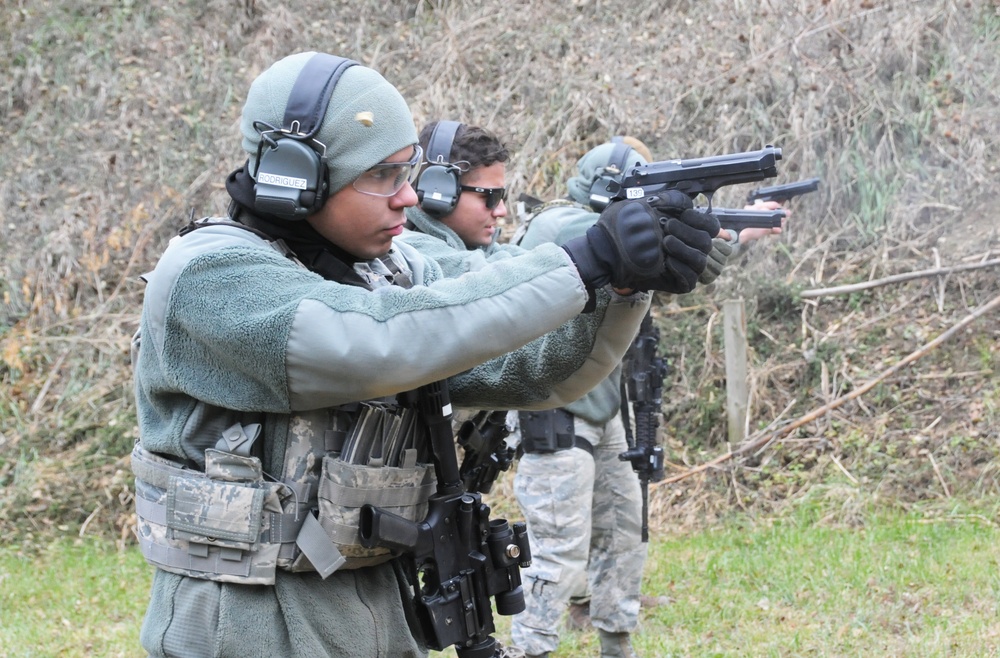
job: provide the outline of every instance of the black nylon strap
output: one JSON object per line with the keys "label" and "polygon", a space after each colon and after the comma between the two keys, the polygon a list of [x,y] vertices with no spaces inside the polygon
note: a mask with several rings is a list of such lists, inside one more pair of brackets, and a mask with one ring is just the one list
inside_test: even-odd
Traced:
{"label": "black nylon strap", "polygon": [[624,140],[622,136],[614,136],[611,141],[614,145],[608,164],[609,167],[613,166],[617,169],[619,173],[623,173],[627,165],[627,158],[632,149]]}
{"label": "black nylon strap", "polygon": [[324,53],[316,53],[306,64],[296,79],[286,106],[283,127],[289,130],[296,120],[299,124],[298,132],[310,137],[314,136],[319,130],[331,95],[340,77],[346,69],[359,63],[349,59]]}
{"label": "black nylon strap", "polygon": [[574,447],[582,450],[590,454],[592,458],[594,455],[594,448],[592,444],[588,441],[584,439],[577,435],[574,435]]}
{"label": "black nylon strap", "polygon": [[546,454],[576,448],[583,450],[594,457],[594,447],[590,442],[577,435],[573,435],[572,440],[565,444],[561,442],[558,446],[553,449],[538,449],[534,441],[530,438],[522,439],[521,450],[524,454],[541,453]]}

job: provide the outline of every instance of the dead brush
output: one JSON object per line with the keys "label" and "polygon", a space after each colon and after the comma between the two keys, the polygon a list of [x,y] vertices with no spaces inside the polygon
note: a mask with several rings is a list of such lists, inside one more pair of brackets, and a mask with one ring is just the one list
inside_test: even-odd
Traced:
{"label": "dead brush", "polygon": [[[224,177],[242,161],[237,123],[247,83],[270,62],[297,49],[325,49],[379,69],[409,99],[418,125],[444,117],[479,124],[505,137],[515,156],[508,169],[513,196],[559,197],[579,155],[615,134],[637,135],[659,158],[700,156],[754,149],[771,142],[782,147],[781,182],[821,175],[822,190],[798,202],[784,237],[748,251],[708,295],[681,300],[662,315],[664,343],[676,366],[668,401],[680,466],[695,466],[715,456],[725,433],[721,419],[701,437],[687,430],[721,380],[713,312],[724,295],[778,303],[778,317],[749,317],[761,345],[752,363],[754,427],[789,418],[856,384],[912,349],[918,334],[935,335],[996,293],[996,274],[955,273],[876,292],[805,301],[796,292],[991,257],[998,246],[995,201],[998,110],[996,54],[1000,21],[993,3],[932,0],[898,3],[736,0],[732,3],[545,1],[527,3],[415,0],[395,4],[250,1],[94,4],[51,0],[0,6],[9,38],[0,41],[0,98],[6,139],[0,169],[0,437],[0,527],[25,529],[52,515],[54,526],[112,528],[118,510],[97,487],[54,488],[48,507],[22,507],[38,477],[108,478],[136,435],[127,351],[143,299],[138,275],[151,269],[169,237],[194,216],[225,211]],[[863,400],[794,438],[836,440],[838,432],[883,424],[872,441],[898,441],[922,432],[952,495],[967,481],[972,491],[996,491],[994,462],[966,458],[987,453],[980,444],[963,453],[942,449],[950,432],[984,443],[996,437],[996,348],[996,322],[971,328],[980,339],[959,342],[894,384],[897,401],[883,404]],[[713,518],[729,509],[770,510],[810,483],[803,475],[773,496],[740,470],[721,469],[698,481],[656,492],[653,511],[686,519]],[[916,496],[941,487],[926,455],[915,455],[892,480],[920,482]],[[855,474],[845,453],[823,451],[806,473],[845,477],[827,455]],[[746,189],[721,190],[717,205],[741,205]],[[982,408],[982,421],[963,420],[962,408]],[[787,442],[788,473],[800,453]],[[962,377],[920,380],[951,369]]]}

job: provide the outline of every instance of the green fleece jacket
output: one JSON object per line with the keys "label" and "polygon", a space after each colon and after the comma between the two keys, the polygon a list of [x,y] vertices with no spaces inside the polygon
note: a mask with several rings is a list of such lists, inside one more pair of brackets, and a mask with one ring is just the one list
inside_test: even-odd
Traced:
{"label": "green fleece jacket", "polygon": [[415,246],[422,255],[431,259],[441,266],[445,276],[452,277],[480,269],[490,262],[512,257],[525,252],[524,248],[499,242],[499,227],[494,233],[493,240],[489,246],[469,250],[462,240],[450,227],[431,217],[417,206],[405,209],[406,216],[413,227],[401,236],[401,240]]}
{"label": "green fleece jacket", "polygon": [[[447,377],[456,406],[554,408],[577,398],[616,367],[648,307],[648,297],[617,299],[605,296],[594,313],[582,323],[591,334],[585,341],[577,333],[561,340],[559,331],[582,311],[589,295],[568,255],[556,245],[489,263],[456,278],[448,278],[440,265],[401,240],[395,248],[409,270],[414,287],[386,286],[371,290],[329,281],[301,267],[255,234],[230,226],[210,226],[173,239],[148,279],[135,358],[135,391],[141,443],[148,450],[204,467],[204,453],[232,422],[264,422],[264,471],[281,474],[286,442],[303,412],[392,395]],[[390,562],[376,567],[337,572],[324,581],[313,573],[278,572],[275,586],[252,586],[213,582],[157,571],[140,639],[150,655],[420,656],[426,653],[404,628],[406,603]]]}
{"label": "green fleece jacket", "polygon": [[[600,214],[578,205],[561,205],[542,210],[532,218],[518,246],[528,249],[537,249],[549,244],[562,244],[571,239],[584,234],[598,219]],[[567,411],[593,424],[601,425],[612,419],[621,410],[621,394],[620,390],[621,364],[619,363],[608,377],[604,379],[582,397],[563,406]]]}

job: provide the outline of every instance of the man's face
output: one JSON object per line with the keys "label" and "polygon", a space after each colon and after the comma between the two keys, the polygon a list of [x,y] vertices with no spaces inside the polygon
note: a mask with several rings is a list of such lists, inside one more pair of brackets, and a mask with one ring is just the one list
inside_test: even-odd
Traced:
{"label": "man's face", "polygon": [[[493,209],[487,208],[487,198],[484,194],[466,189],[461,192],[455,209],[440,221],[450,228],[461,238],[468,249],[487,246],[492,243],[497,224],[497,220],[507,214],[505,203],[501,200]],[[505,184],[505,164],[500,161],[491,165],[474,169],[462,176],[463,187],[503,188]]]}
{"label": "man's face", "polygon": [[[404,208],[416,205],[418,196],[407,181],[400,189],[390,196],[375,196],[361,192],[352,185],[348,185],[329,197],[322,210],[306,218],[314,229],[331,242],[359,259],[370,260],[385,255],[391,247],[393,238],[402,232],[405,221]],[[405,163],[414,156],[414,147],[406,147],[386,159],[387,163]]]}

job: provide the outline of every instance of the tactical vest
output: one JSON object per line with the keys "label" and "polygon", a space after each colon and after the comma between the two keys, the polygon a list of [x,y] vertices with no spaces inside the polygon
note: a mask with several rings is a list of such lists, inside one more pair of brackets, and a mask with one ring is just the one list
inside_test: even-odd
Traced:
{"label": "tactical vest", "polygon": [[[205,451],[205,471],[190,467],[173,458],[151,453],[137,442],[132,452],[139,545],[146,560],[160,569],[190,577],[231,583],[273,585],[276,569],[318,572],[324,579],[337,570],[359,568],[383,563],[395,557],[387,548],[363,548],[357,535],[361,506],[370,503],[414,522],[426,517],[427,502],[437,487],[425,430],[416,411],[387,400],[375,400],[278,417],[263,415],[263,424],[288,425],[281,473],[266,473],[253,449],[263,429],[260,423],[237,423],[222,431],[213,448]],[[396,251],[356,269],[371,289],[386,285],[412,286],[409,268]],[[282,254],[296,260],[287,246],[253,230]],[[222,220],[201,220],[199,226],[230,224],[245,230],[242,225]],[[132,358],[135,364],[141,342],[138,332],[133,339]]]}

